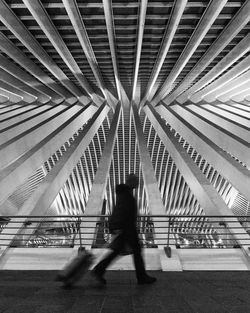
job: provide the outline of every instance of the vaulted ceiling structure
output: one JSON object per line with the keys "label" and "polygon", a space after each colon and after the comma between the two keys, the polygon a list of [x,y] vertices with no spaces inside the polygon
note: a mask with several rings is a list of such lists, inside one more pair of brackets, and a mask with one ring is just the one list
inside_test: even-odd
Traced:
{"label": "vaulted ceiling structure", "polygon": [[91,214],[110,213],[115,200],[114,185],[124,182],[128,173],[134,172],[141,178],[137,198],[141,213],[159,214],[228,215],[233,213],[248,215],[250,208],[250,21],[250,0],[206,0],[142,1],[111,0],[0,0],[0,207],[1,215],[18,214],[30,215]]}

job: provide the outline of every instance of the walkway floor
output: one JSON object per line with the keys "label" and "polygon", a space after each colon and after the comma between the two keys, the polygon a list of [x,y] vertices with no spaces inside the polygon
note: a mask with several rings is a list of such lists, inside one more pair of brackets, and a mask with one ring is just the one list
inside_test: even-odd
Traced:
{"label": "walkway floor", "polygon": [[63,289],[59,282],[54,281],[56,271],[0,271],[0,313],[98,313],[164,313],[168,312],[177,313],[246,313],[250,312],[250,273],[246,271],[224,272],[172,272],[150,271],[150,275],[156,276],[158,280],[154,285],[137,285],[133,271],[108,271],[106,277],[109,283],[104,287],[98,285],[89,273],[72,289]]}

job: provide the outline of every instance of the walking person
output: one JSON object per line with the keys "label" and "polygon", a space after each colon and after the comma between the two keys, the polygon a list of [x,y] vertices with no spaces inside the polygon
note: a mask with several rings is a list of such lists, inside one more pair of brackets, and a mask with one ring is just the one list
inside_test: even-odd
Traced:
{"label": "walking person", "polygon": [[141,248],[137,232],[137,205],[136,200],[133,195],[133,190],[138,187],[139,181],[138,177],[134,174],[130,174],[127,179],[125,184],[117,185],[116,190],[117,197],[116,198],[116,204],[111,215],[110,222],[110,232],[117,235],[114,241],[110,246],[111,252],[96,265],[92,271],[94,277],[103,284],[107,284],[104,276],[106,269],[115,258],[124,250],[126,245],[130,248],[133,255],[133,259],[136,272],[136,276],[138,284],[150,284],[155,282],[156,278],[149,276],[146,272],[143,257],[142,259]]}

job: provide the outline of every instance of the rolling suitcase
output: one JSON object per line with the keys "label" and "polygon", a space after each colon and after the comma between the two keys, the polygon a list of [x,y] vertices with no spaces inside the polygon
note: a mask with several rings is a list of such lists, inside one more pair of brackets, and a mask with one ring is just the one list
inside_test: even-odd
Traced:
{"label": "rolling suitcase", "polygon": [[62,282],[64,288],[70,287],[82,278],[83,276],[88,270],[92,264],[95,257],[82,246],[82,241],[80,227],[80,221],[79,219],[78,228],[80,242],[80,246],[78,249],[78,255],[59,272],[56,277],[56,280]]}
{"label": "rolling suitcase", "polygon": [[70,287],[83,277],[83,275],[87,272],[89,268],[92,264],[94,258],[92,254],[83,249],[79,249],[78,254],[74,259],[61,270],[58,274],[56,278],[57,281],[61,281],[63,283],[63,287]]}

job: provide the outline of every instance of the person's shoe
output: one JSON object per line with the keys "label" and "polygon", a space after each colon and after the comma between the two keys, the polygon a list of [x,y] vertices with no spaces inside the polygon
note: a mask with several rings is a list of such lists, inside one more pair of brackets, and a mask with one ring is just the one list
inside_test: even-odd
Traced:
{"label": "person's shoe", "polygon": [[147,284],[151,284],[157,281],[158,280],[154,277],[148,276],[144,277],[143,279],[139,279],[138,282],[139,285]]}
{"label": "person's shoe", "polygon": [[106,284],[106,280],[104,279],[103,275],[99,273],[96,269],[93,269],[91,272],[92,276],[94,276],[96,280],[100,283],[104,285]]}

